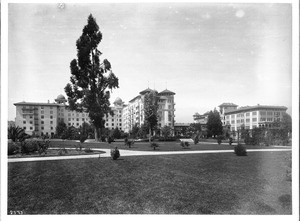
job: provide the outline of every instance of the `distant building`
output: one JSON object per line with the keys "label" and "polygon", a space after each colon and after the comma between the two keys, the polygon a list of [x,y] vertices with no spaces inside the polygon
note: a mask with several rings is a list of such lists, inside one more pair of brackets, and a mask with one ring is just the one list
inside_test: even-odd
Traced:
{"label": "distant building", "polygon": [[192,123],[175,123],[174,126],[174,135],[177,136],[185,136],[188,128],[191,124]]}
{"label": "distant building", "polygon": [[206,125],[208,118],[209,112],[205,112],[204,114],[200,115],[199,113],[195,113],[193,116],[194,123],[199,123],[203,125]]}
{"label": "distant building", "polygon": [[232,104],[228,106],[223,104],[219,106],[220,108],[220,114],[222,121],[223,126],[228,128],[232,131],[236,131],[242,127],[246,129],[252,129],[258,127],[271,127],[272,123],[275,122],[281,121],[283,116],[286,112],[287,108],[283,106],[273,106],[263,105],[249,106],[237,108],[237,104],[236,106]]}
{"label": "distant building", "polygon": [[[34,134],[40,136],[47,135],[54,136],[57,126],[60,121],[64,122],[68,126],[73,126],[76,128],[80,127],[85,122],[90,122],[88,114],[84,112],[82,113],[69,110],[66,103],[67,101],[63,95],[59,95],[52,104],[48,100],[48,103],[24,102],[15,103],[16,109],[16,116],[15,125],[25,129],[25,132],[30,135]],[[126,106],[120,97],[113,102],[114,106],[111,107],[114,114],[110,115],[104,117],[105,123],[105,128],[112,129],[118,128],[128,133],[132,128],[135,125],[141,126],[144,122],[144,95],[154,90],[148,88],[148,89],[141,91],[138,96],[134,97]],[[158,125],[159,129],[165,126],[169,126],[174,130],[175,114],[174,92],[167,90],[158,93]]]}
{"label": "distant building", "polygon": [[[76,111],[72,111],[68,109],[66,103],[67,101],[63,95],[60,95],[56,98],[54,103],[47,103],[23,102],[15,103],[16,109],[16,118],[15,122],[18,127],[24,128],[26,133],[30,135],[37,134],[35,135],[41,136],[46,135],[50,136],[54,136],[57,126],[60,121],[64,122],[68,126],[73,126],[76,128],[80,127],[84,122],[89,123],[90,119],[89,118],[88,113],[81,113]],[[113,129],[117,127],[121,129],[122,125],[122,121],[121,117],[123,104],[121,99],[117,98],[112,108],[114,112],[114,116],[109,115],[106,119],[106,128]]]}
{"label": "distant building", "polygon": [[[155,90],[148,88],[138,93],[140,94],[129,101],[128,105],[124,106],[122,119],[123,121],[123,126],[122,128],[124,132],[130,132],[135,125],[140,126],[144,123],[145,119],[144,108],[144,98],[146,94],[151,92]],[[175,106],[174,97],[175,93],[166,89],[158,94],[158,128],[160,129],[165,126],[170,126],[174,130],[175,116]]]}

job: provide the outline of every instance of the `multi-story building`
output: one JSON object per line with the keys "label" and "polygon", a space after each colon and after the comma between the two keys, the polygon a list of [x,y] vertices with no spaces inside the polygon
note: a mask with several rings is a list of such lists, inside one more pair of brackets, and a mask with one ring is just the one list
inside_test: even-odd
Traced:
{"label": "multi-story building", "polygon": [[[88,113],[81,113],[76,111],[72,111],[68,109],[66,103],[67,101],[63,95],[59,95],[52,104],[48,100],[48,103],[21,102],[13,104],[16,106],[16,117],[15,122],[18,127],[24,128],[26,133],[30,135],[35,134],[41,136],[46,135],[53,136],[55,133],[56,127],[61,120],[68,126],[73,126],[76,128],[80,127],[84,122],[89,123],[90,119],[89,118]],[[117,98],[112,109],[114,112],[113,116],[109,115],[106,119],[105,127],[111,129],[118,128],[122,129],[122,113],[123,103],[121,99]]]}
{"label": "multi-story building", "polygon": [[[124,132],[129,132],[135,125],[140,126],[144,123],[145,118],[144,113],[144,98],[146,94],[151,92],[155,90],[148,88],[138,93],[140,94],[129,101],[128,105],[123,108],[123,117],[122,115],[123,122],[123,126],[122,128]],[[175,93],[166,89],[158,94],[158,127],[161,128],[165,126],[170,126],[174,130],[175,116],[175,108],[174,97]]]}
{"label": "multi-story building", "polygon": [[194,123],[199,123],[205,125],[207,123],[209,112],[205,112],[205,113],[201,115],[198,113],[196,113],[193,115]]}
{"label": "multi-story building", "polygon": [[[15,103],[16,109],[16,116],[15,125],[25,129],[25,132],[30,135],[35,134],[41,136],[45,135],[54,136],[56,128],[59,122],[62,121],[68,126],[73,126],[76,128],[80,127],[85,122],[89,122],[90,120],[88,114],[69,110],[66,103],[67,101],[63,95],[59,95],[53,104],[49,102],[45,103],[23,102]],[[114,102],[114,106],[111,107],[114,114],[110,115],[104,117],[106,128],[111,129],[119,128],[125,132],[129,132],[135,124],[136,125],[141,126],[144,122],[144,98],[145,94],[153,91],[149,88],[139,93],[141,94],[129,101],[128,105],[125,105],[123,101],[118,97]],[[159,98],[158,105],[159,105],[158,112],[158,126],[160,127],[169,126],[174,129],[174,116],[175,108],[174,97],[175,93],[167,90],[158,93]]]}
{"label": "multi-story building", "polygon": [[246,129],[252,129],[258,127],[270,127],[274,123],[282,120],[283,116],[286,112],[287,108],[283,106],[271,106],[263,105],[249,106],[237,108],[237,105],[232,104],[227,110],[225,109],[226,105],[223,104],[219,106],[221,115],[222,122],[224,127],[230,128],[231,131],[236,131],[243,127]]}

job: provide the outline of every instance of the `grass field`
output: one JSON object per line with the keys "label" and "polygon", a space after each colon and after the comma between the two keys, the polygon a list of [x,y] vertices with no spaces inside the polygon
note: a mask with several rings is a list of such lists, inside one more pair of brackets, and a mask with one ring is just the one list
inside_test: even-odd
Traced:
{"label": "grass field", "polygon": [[[180,142],[156,142],[160,145],[159,146],[156,151],[180,151],[203,150],[233,150],[236,143],[232,144],[232,146],[228,145],[229,144],[224,142],[224,143],[220,145],[216,144],[202,143],[195,144],[197,145],[191,143],[189,147],[187,147],[183,148],[180,144]],[[151,148],[149,143],[147,142],[135,142],[133,146],[130,148],[124,145],[124,142],[113,142],[110,144],[101,142],[99,143],[84,143],[82,144],[83,148],[87,147],[90,148],[101,148],[108,149],[112,148],[116,146],[120,149],[125,149],[143,151],[153,151],[153,148]],[[51,146],[54,147],[58,147],[75,148],[76,145],[78,145],[78,142],[74,141],[51,141]],[[251,146],[247,145],[248,150],[249,149],[263,149],[273,148],[275,147],[267,146]],[[290,148],[292,147],[288,146],[284,148]]]}
{"label": "grass field", "polygon": [[291,181],[287,171],[290,170],[291,152],[249,152],[247,157],[239,157],[231,153],[200,154],[122,157],[118,160],[114,161],[109,158],[53,161],[8,163],[8,211],[21,211],[25,214],[162,214],[291,214]]}

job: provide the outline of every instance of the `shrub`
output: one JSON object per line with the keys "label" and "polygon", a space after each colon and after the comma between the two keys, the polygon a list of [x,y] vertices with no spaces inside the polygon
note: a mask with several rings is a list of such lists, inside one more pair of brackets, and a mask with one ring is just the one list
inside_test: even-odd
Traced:
{"label": "shrub", "polygon": [[199,137],[197,136],[195,136],[194,141],[195,146],[199,141]]}
{"label": "shrub", "polygon": [[130,149],[131,147],[134,143],[134,140],[128,140],[126,137],[125,140],[125,146],[128,146]]}
{"label": "shrub", "polygon": [[105,136],[101,136],[101,142],[105,142],[106,141],[106,137]]}
{"label": "shrub", "polygon": [[80,135],[80,140],[79,138],[80,142],[80,143],[84,143],[87,138],[87,135]]}
{"label": "shrub", "polygon": [[234,151],[237,156],[246,156],[247,154],[246,147],[241,144],[238,144],[238,145],[234,147]]}
{"label": "shrub", "polygon": [[229,140],[229,145],[232,145],[233,141],[233,138],[230,137]]}
{"label": "shrub", "polygon": [[12,155],[18,153],[19,153],[20,147],[17,143],[13,142],[12,143],[8,143],[8,155]]}
{"label": "shrub", "polygon": [[89,153],[93,152],[94,151],[90,148],[86,148],[85,147],[84,152]]}
{"label": "shrub", "polygon": [[180,142],[182,143],[180,143],[182,147],[189,147],[190,146],[189,142],[185,141],[186,142],[182,141]]}
{"label": "shrub", "polygon": [[222,142],[223,137],[222,136],[218,136],[217,139],[218,144],[220,145]]}
{"label": "shrub", "polygon": [[68,153],[67,149],[63,148],[60,148],[58,152],[58,155],[62,156],[63,155],[67,154]]}
{"label": "shrub", "polygon": [[111,149],[111,153],[110,151],[112,159],[115,160],[116,160],[120,157],[120,153],[118,149],[117,148],[116,146],[115,149]]}
{"label": "shrub", "polygon": [[154,149],[155,151],[157,147],[158,149],[159,145],[157,143],[153,142],[150,144],[150,147]]}
{"label": "shrub", "polygon": [[110,136],[109,136],[107,141],[109,144],[114,141],[114,138]]}
{"label": "shrub", "polygon": [[21,153],[24,154],[29,154],[39,150],[39,146],[37,142],[38,141],[24,141],[22,142],[21,143]]}
{"label": "shrub", "polygon": [[50,141],[48,140],[44,140],[42,141],[38,141],[37,143],[38,149],[38,153],[41,155],[43,153],[47,154],[47,150],[50,146]]}

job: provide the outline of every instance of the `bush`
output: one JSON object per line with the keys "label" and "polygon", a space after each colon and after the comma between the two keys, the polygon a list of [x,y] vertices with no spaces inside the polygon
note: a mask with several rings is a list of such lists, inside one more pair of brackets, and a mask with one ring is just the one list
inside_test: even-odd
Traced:
{"label": "bush", "polygon": [[29,154],[39,150],[39,146],[37,142],[38,141],[24,141],[22,142],[21,143],[21,153],[24,154]]}
{"label": "bush", "polygon": [[8,143],[8,155],[11,155],[19,153],[20,149],[20,147],[17,143],[13,142],[12,143]]}
{"label": "bush", "polygon": [[195,136],[194,141],[195,146],[199,141],[199,137],[197,136]]}
{"label": "bush", "polygon": [[114,138],[110,136],[109,136],[107,140],[107,141],[110,145],[111,142],[114,142]]}
{"label": "bush", "polygon": [[246,156],[247,154],[246,147],[241,144],[238,144],[238,145],[234,147],[234,151],[237,156]]}
{"label": "bush", "polygon": [[229,145],[232,145],[233,141],[233,138],[230,137],[229,140]]}
{"label": "bush", "polygon": [[68,153],[67,149],[63,148],[60,148],[58,152],[58,155],[62,156],[63,155],[67,154]]}
{"label": "bush", "polygon": [[189,147],[190,146],[189,142],[185,141],[187,142],[181,141],[181,146],[184,147]]}
{"label": "bush", "polygon": [[110,151],[112,159],[115,160],[116,160],[120,157],[120,153],[118,149],[117,148],[116,146],[115,149],[111,149],[111,153]]}
{"label": "bush", "polygon": [[37,142],[38,148],[38,153],[41,155],[43,153],[47,154],[47,150],[50,146],[50,141],[48,140],[42,140],[44,141],[39,141]]}
{"label": "bush", "polygon": [[217,139],[218,144],[220,145],[222,142],[223,136],[218,136]]}
{"label": "bush", "polygon": [[159,145],[157,143],[153,142],[150,144],[150,147],[154,149],[155,151],[157,147],[158,149]]}
{"label": "bush", "polygon": [[89,153],[93,152],[94,151],[90,148],[86,148],[85,147],[84,152]]}

